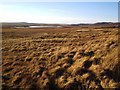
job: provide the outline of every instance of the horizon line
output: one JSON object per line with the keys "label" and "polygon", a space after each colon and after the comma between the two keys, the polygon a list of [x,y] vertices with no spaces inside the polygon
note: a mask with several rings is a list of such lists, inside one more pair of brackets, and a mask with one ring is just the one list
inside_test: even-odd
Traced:
{"label": "horizon line", "polygon": [[41,24],[89,24],[102,23],[119,23],[119,21],[103,21],[93,22],[89,23],[91,22],[86,22],[74,23],[47,23],[35,22],[23,22],[25,21],[21,22],[23,21],[18,22],[20,21],[13,22],[9,21],[11,22],[8,21],[6,22],[0,22],[1,24],[4,23],[28,23]]}

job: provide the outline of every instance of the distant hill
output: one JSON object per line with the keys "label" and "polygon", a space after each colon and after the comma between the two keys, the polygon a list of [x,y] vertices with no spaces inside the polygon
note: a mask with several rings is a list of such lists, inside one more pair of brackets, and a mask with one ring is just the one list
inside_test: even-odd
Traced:
{"label": "distant hill", "polygon": [[99,22],[92,24],[78,23],[80,24],[50,24],[38,23],[34,23],[20,22],[16,22],[12,23],[11,21],[11,23],[5,22],[2,23],[2,28],[8,28],[19,27],[23,27],[36,26],[79,26],[86,27],[93,26],[106,27],[118,27],[118,23],[119,25],[120,23],[106,22]]}
{"label": "distant hill", "polygon": [[96,22],[98,23],[90,24],[82,24],[84,23],[80,24],[71,24],[71,26],[83,26],[84,27],[93,26],[106,27],[118,27],[118,26],[120,23],[107,22]]}
{"label": "distant hill", "polygon": [[65,26],[67,24],[50,24],[38,23],[34,23],[20,22],[13,22],[15,23],[11,22],[9,23],[7,22],[3,22],[2,24],[2,28],[10,28],[19,27],[23,27],[36,26]]}
{"label": "distant hill", "polygon": [[8,28],[13,27],[27,27],[31,25],[37,25],[33,23],[20,22],[18,23],[8,23],[4,22],[3,24],[2,22],[2,28],[6,28],[10,27]]}

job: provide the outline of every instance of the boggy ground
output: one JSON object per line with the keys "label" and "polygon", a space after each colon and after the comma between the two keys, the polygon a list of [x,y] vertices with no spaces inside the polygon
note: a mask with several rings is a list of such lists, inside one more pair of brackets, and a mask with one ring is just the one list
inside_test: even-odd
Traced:
{"label": "boggy ground", "polygon": [[32,89],[37,90],[87,90],[91,88],[94,89],[98,88],[97,89],[101,90],[107,88],[120,88],[120,74],[119,67],[120,69],[120,64],[118,60],[118,29],[116,28],[88,28],[74,27],[71,27],[67,28],[51,28],[31,29],[27,28],[23,29],[18,28],[18,29],[13,28],[3,29],[3,33],[2,62],[2,89],[5,90],[17,89],[28,90]]}

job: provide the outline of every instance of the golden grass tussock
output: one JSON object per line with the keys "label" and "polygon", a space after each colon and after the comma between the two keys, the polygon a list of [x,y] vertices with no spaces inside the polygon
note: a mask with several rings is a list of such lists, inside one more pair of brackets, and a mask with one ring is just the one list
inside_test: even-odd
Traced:
{"label": "golden grass tussock", "polygon": [[2,86],[3,90],[9,89],[10,90],[14,88],[20,89],[23,88],[27,89],[46,90],[76,90],[93,89],[97,89],[101,90],[104,88],[120,88],[120,79],[117,77],[120,77],[120,66],[118,58],[118,36],[117,32],[118,32],[117,28],[99,28],[95,29],[89,27],[85,29],[86,28],[82,28],[75,26],[77,27],[63,28],[43,28],[31,29],[27,28],[23,29],[17,28],[14,30],[11,28],[4,28],[3,31],[3,39],[2,44],[3,42],[2,53]]}

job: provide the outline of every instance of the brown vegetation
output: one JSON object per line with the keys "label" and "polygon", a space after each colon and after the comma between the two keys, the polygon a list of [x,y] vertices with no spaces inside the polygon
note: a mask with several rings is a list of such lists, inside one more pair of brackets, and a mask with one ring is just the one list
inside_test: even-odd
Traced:
{"label": "brown vegetation", "polygon": [[87,28],[76,27],[78,26],[74,27],[64,28],[39,28],[35,29],[23,28],[22,29],[18,28],[7,28],[3,29],[3,36],[2,59],[3,59],[2,66],[2,86],[3,90],[7,89],[10,90],[14,88],[16,89],[20,89],[21,88],[26,90],[27,89],[46,90],[78,90],[93,89],[97,88],[101,90],[104,88],[120,88],[120,79],[117,77],[120,77],[120,73],[119,68],[120,68],[120,64],[118,61],[118,29],[116,28],[91,28],[93,27]]}

